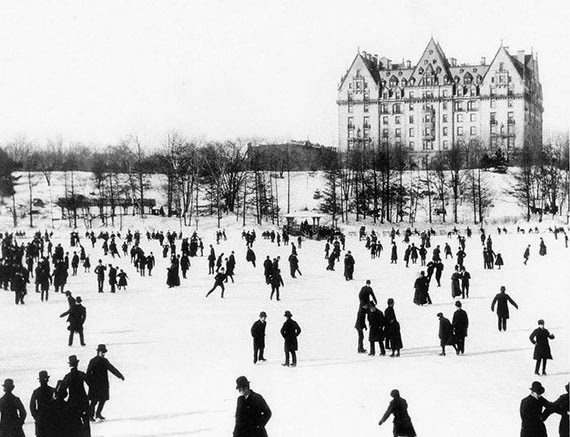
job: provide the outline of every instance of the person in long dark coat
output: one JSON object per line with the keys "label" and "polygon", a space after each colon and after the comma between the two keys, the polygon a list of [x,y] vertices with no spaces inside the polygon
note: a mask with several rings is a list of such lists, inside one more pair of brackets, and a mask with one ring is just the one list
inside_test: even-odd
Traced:
{"label": "person in long dark coat", "polygon": [[26,418],[26,412],[21,400],[12,393],[15,387],[13,379],[6,379],[3,384],[4,395],[0,399],[0,436],[5,437],[25,437],[22,427]]}
{"label": "person in long dark coat", "polygon": [[264,274],[266,282],[266,284],[270,284],[272,272],[273,263],[272,262],[269,255],[267,255],[266,259],[263,264],[264,270]]}
{"label": "person in long dark coat", "polygon": [[509,303],[518,309],[518,305],[516,303],[506,292],[505,286],[501,286],[500,290],[501,292],[494,297],[491,307],[491,311],[494,311],[495,304],[497,304],[498,330],[501,331],[506,331],[507,327],[507,319],[509,319]]}
{"label": "person in long dark coat", "polygon": [[79,361],[75,355],[70,355],[68,361],[70,372],[62,379],[61,390],[68,394],[67,407],[67,412],[70,429],[70,435],[77,436],[90,436],[89,401],[85,388],[87,381],[86,373],[78,370]]}
{"label": "person in long dark coat", "polygon": [[542,395],[545,390],[540,382],[536,381],[530,386],[531,394],[523,399],[520,404],[521,428],[520,437],[547,437],[546,427],[543,422],[543,415],[544,411],[550,404]]}
{"label": "person in long dark coat", "polygon": [[391,263],[397,263],[398,256],[397,253],[397,247],[395,243],[396,242],[392,242],[391,257]]}
{"label": "person in long dark coat", "polygon": [[394,309],[394,300],[390,297],[387,301],[387,307],[384,312],[385,322],[385,337],[386,349],[391,349],[391,357],[400,357],[400,351],[403,347],[400,329],[400,325],[396,317]]}
{"label": "person in long dark coat", "polygon": [[380,351],[380,355],[383,356],[385,355],[384,341],[384,317],[383,312],[376,308],[375,302],[370,302],[368,308],[369,308],[368,313],[369,335],[370,352],[369,355],[374,357],[375,353],[375,342],[379,343]]}
{"label": "person in long dark coat", "polygon": [[539,254],[541,256],[545,256],[547,253],[547,249],[545,244],[542,237],[541,239],[540,237]]}
{"label": "person in long dark coat", "polygon": [[566,384],[565,388],[566,390],[566,394],[561,395],[557,400],[549,405],[546,410],[543,417],[545,421],[551,414],[555,413],[560,415],[561,417],[559,425],[559,437],[566,437],[570,436],[569,431],[569,384]]}
{"label": "person in long dark coat", "polygon": [[267,433],[265,427],[272,416],[272,412],[263,397],[250,389],[250,384],[245,376],[241,376],[236,379],[236,389],[241,393],[237,401],[237,406],[235,416],[235,425],[233,433],[233,437],[267,437]]}
{"label": "person in long dark coat", "polygon": [[[299,261],[297,255],[293,254],[291,254],[288,259],[290,267],[290,274],[292,278],[296,278],[295,274],[298,273],[302,276],[302,274],[299,269]],[[265,268],[265,264],[264,262],[264,266]]]}
{"label": "person in long dark coat", "polygon": [[367,329],[365,319],[366,321],[366,315],[368,308],[368,304],[359,304],[355,325],[355,330],[356,328],[358,336],[358,340],[357,353],[365,353],[368,351],[364,347],[364,331]]}
{"label": "person in long dark coat", "polygon": [[501,270],[501,268],[504,264],[504,261],[502,257],[501,253],[497,253],[496,259],[495,261],[495,265],[498,266],[498,270]]}
{"label": "person in long dark coat", "polygon": [[287,319],[284,323],[281,329],[281,334],[284,339],[285,363],[281,364],[284,366],[290,367],[295,367],[297,363],[296,351],[298,350],[298,342],[297,337],[301,334],[301,329],[297,322],[293,320],[291,312],[288,310],[283,314]]}
{"label": "person in long dark coat", "polygon": [[280,273],[280,269],[275,267],[272,267],[272,274],[270,280],[271,289],[270,300],[273,298],[274,294],[276,294],[276,300],[278,301],[280,300],[280,296],[279,292],[281,286],[284,286],[284,283],[282,277]]}
{"label": "person in long dark coat", "polygon": [[456,301],[454,305],[458,308],[454,313],[452,320],[453,333],[457,346],[456,350],[457,354],[464,354],[465,343],[465,339],[467,336],[469,323],[468,316],[465,310],[462,309],[462,305],[460,301]]}
{"label": "person in long dark coat", "polygon": [[540,364],[542,363],[542,375],[546,375],[546,368],[547,360],[553,360],[549,343],[549,339],[555,339],[554,335],[544,328],[544,320],[540,319],[538,322],[538,327],[533,331],[529,337],[530,341],[535,345],[534,350],[533,359],[536,360],[535,373],[537,376],[539,373]]}
{"label": "person in long dark coat", "polygon": [[355,261],[352,255],[351,256],[351,251],[348,251],[344,259],[344,276],[346,281],[352,280],[353,278],[354,269]]}
{"label": "person in long dark coat", "polygon": [[414,285],[414,289],[415,289],[413,301],[416,305],[423,305],[427,303],[431,304],[431,300],[428,293],[429,283],[425,275],[425,271],[421,271],[419,277],[415,280]]}
{"label": "person in long dark coat", "polygon": [[393,426],[393,435],[396,437],[415,437],[416,433],[409,415],[407,409],[408,408],[406,400],[400,397],[399,390],[395,389],[390,392],[392,399],[386,411],[378,423],[380,427],[391,415],[394,415]]}
{"label": "person in long dark coat", "polygon": [[51,416],[50,418],[55,397],[55,389],[48,385],[49,379],[48,371],[42,370],[39,374],[40,387],[39,387],[33,391],[30,401],[30,413],[35,421],[35,429],[36,437],[52,437],[52,429]]}
{"label": "person in long dark coat", "polygon": [[453,330],[451,322],[440,312],[437,316],[439,320],[439,331],[438,336],[440,340],[441,351],[440,356],[446,356],[445,346],[450,345],[456,350],[456,348],[453,334]]}
{"label": "person in long dark coat", "polygon": [[460,285],[461,279],[461,274],[459,271],[459,265],[458,267],[456,264],[454,273],[451,276],[451,292],[452,298],[458,297],[462,294]]}
{"label": "person in long dark coat", "polygon": [[524,252],[523,256],[524,260],[524,265],[526,265],[530,256],[530,245],[528,245]]}
{"label": "person in long dark coat", "polygon": [[109,386],[108,371],[118,378],[124,381],[124,377],[122,373],[111,364],[105,357],[107,350],[106,345],[99,344],[97,350],[97,356],[90,360],[86,373],[89,384],[89,391],[88,395],[90,402],[90,420],[94,421],[95,419],[106,420],[101,414],[106,402],[110,399],[109,390]]}
{"label": "person in long dark coat", "polygon": [[250,248],[248,248],[246,254],[246,260],[247,262],[251,262],[254,268],[256,267],[256,256],[254,251]]}
{"label": "person in long dark coat", "polygon": [[94,272],[95,273],[97,277],[98,287],[98,291],[99,293],[103,293],[103,288],[104,284],[105,274],[106,267],[102,264],[102,260],[100,259],[97,266],[95,267]]}
{"label": "person in long dark coat", "polygon": [[439,260],[434,262],[435,276],[436,281],[439,288],[441,285],[441,280],[442,272],[444,268],[444,266],[440,259]]}
{"label": "person in long dark coat", "polygon": [[254,356],[253,360],[254,364],[260,361],[267,361],[264,357],[265,341],[266,320],[267,316],[266,312],[262,311],[259,315],[259,319],[252,325],[251,330],[251,334],[253,338],[253,346]]}

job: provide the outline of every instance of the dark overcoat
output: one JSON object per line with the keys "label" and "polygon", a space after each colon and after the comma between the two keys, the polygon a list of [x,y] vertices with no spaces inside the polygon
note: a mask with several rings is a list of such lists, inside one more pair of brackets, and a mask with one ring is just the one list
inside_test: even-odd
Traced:
{"label": "dark overcoat", "polygon": [[104,357],[98,355],[90,360],[86,373],[89,386],[89,390],[88,395],[89,399],[99,401],[105,401],[109,399],[109,385],[108,372],[110,372],[118,378],[120,379],[124,379],[124,377],[119,370],[118,370]]}
{"label": "dark overcoat", "polygon": [[369,334],[369,341],[373,342],[376,341],[381,341],[384,339],[384,335],[383,331],[384,327],[384,316],[382,312],[378,309],[368,312]]}
{"label": "dark overcoat", "polygon": [[452,324],[453,329],[454,333],[457,337],[467,337],[468,325],[469,325],[468,316],[466,312],[462,309],[457,309],[453,315]]}
{"label": "dark overcoat", "polygon": [[24,437],[25,435],[23,431],[22,426],[26,417],[26,412],[20,399],[11,393],[7,393],[0,398],[0,436],[5,437]]}
{"label": "dark overcoat", "polygon": [[511,303],[516,309],[519,306],[512,300],[508,294],[504,293],[500,293],[495,296],[492,302],[491,310],[493,311],[496,303],[497,307],[497,317],[508,319],[509,317],[509,310],[508,303]]}
{"label": "dark overcoat", "polygon": [[543,409],[547,407],[549,403],[547,400],[541,397],[536,400],[531,394],[521,401],[520,408],[520,414],[522,422],[520,437],[547,437],[546,429],[542,419],[542,415]]}
{"label": "dark overcoat", "polygon": [[447,318],[441,317],[439,321],[439,337],[441,346],[450,345],[454,344],[452,324]]}
{"label": "dark overcoat", "polygon": [[297,322],[290,318],[288,318],[284,323],[281,329],[281,334],[284,339],[284,344],[286,349],[292,351],[298,350],[298,343],[297,338],[301,332],[301,328],[299,326]]}
{"label": "dark overcoat", "polygon": [[549,343],[549,339],[554,338],[554,335],[550,334],[548,330],[543,328],[536,328],[531,334],[529,338],[532,343],[535,344],[533,359],[537,360],[540,359],[552,359],[551,351]]}
{"label": "dark overcoat", "polygon": [[253,338],[254,345],[261,348],[265,348],[265,338],[266,322],[262,322],[261,320],[257,320],[251,327],[251,334]]}
{"label": "dark overcoat", "polygon": [[394,424],[393,432],[394,436],[411,437],[415,437],[416,433],[407,410],[407,403],[402,397],[396,397],[391,401],[387,410],[381,420],[384,421],[392,414],[394,415],[393,426]]}
{"label": "dark overcoat", "polygon": [[265,427],[271,417],[272,413],[266,402],[262,396],[250,390],[249,397],[242,396],[238,397],[235,417],[236,419],[233,437],[267,437],[267,433]]}

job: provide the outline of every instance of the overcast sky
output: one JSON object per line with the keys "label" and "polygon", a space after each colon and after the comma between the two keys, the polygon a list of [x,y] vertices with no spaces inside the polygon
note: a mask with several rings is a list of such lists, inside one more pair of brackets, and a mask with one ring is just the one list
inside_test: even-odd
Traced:
{"label": "overcast sky", "polygon": [[502,40],[512,53],[522,49],[538,51],[540,74],[544,92],[545,128],[566,130],[569,126],[570,78],[569,34],[570,10],[569,1],[394,0],[358,1],[244,1],[196,0],[176,1],[65,0],[49,1],[0,0],[0,143],[22,136],[41,141],[61,135],[65,140],[92,143],[112,143],[128,134],[138,134],[148,142],[158,142],[172,129],[191,137],[202,136],[214,139],[250,137],[307,139],[329,145],[337,144],[337,86],[341,75],[349,66],[358,48],[399,61],[403,58],[417,62],[432,33],[448,57],[456,57],[459,62],[477,62],[484,55],[490,62]]}

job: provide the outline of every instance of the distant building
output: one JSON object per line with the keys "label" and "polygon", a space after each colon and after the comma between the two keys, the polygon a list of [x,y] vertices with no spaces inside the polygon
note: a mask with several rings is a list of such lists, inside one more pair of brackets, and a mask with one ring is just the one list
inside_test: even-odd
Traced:
{"label": "distant building", "polygon": [[310,141],[291,141],[281,144],[272,144],[248,145],[248,156],[254,167],[257,166],[260,170],[283,171],[287,170],[294,171],[311,171],[322,170],[326,165],[335,155],[335,149],[331,147],[311,143]]}
{"label": "distant building", "polygon": [[542,145],[542,116],[543,110],[542,87],[539,80],[537,56],[520,51],[513,56],[502,43],[490,64],[483,57],[478,65],[458,64],[455,58],[447,58],[438,44],[432,37],[416,65],[408,61],[397,64],[386,58],[359,51],[338,86],[339,150],[345,151],[360,145],[399,145],[419,154],[449,149],[454,143],[468,144],[473,141],[479,141],[492,150],[500,147],[508,157],[514,149],[522,147],[525,141]]}

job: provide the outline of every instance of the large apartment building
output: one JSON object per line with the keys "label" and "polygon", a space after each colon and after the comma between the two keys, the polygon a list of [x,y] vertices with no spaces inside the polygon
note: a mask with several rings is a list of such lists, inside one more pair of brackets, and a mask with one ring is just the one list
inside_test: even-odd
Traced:
{"label": "large apartment building", "polygon": [[512,54],[502,44],[489,64],[483,57],[478,65],[458,63],[455,58],[447,58],[438,43],[432,37],[417,63],[412,65],[411,61],[393,62],[389,59],[359,51],[340,83],[338,90],[339,130],[339,150],[349,150],[358,146],[402,146],[417,154],[446,150],[454,144],[469,144],[476,140],[492,150],[499,148],[508,156],[527,141],[540,145],[542,141],[542,88],[539,80],[537,56],[522,51]]}

